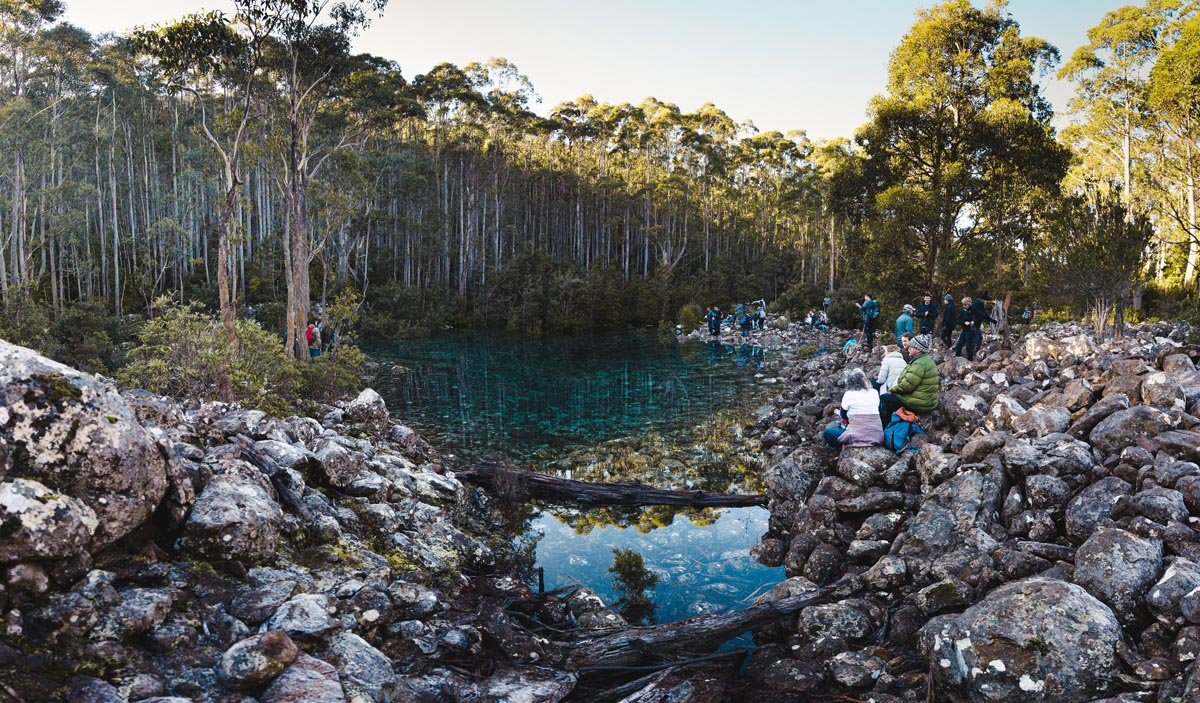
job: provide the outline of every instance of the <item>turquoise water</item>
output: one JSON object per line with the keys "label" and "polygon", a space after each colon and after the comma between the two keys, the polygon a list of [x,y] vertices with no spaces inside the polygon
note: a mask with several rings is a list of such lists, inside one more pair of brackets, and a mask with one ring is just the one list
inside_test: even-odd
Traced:
{"label": "turquoise water", "polygon": [[540,339],[478,335],[368,343],[363,348],[371,358],[388,366],[376,381],[393,415],[440,442],[474,453],[497,454],[512,459],[551,458],[553,450],[596,443],[650,431],[667,431],[695,424],[715,412],[733,407],[763,392],[763,387],[754,377],[766,358],[760,347],[696,343],[681,344],[660,334]]}
{"label": "turquoise water", "polygon": [[[657,335],[529,339],[494,336],[461,336],[364,344],[368,356],[385,366],[374,382],[394,416],[416,428],[439,445],[470,455],[503,458],[529,467],[592,480],[637,480],[663,487],[745,491],[757,473],[737,458],[714,452],[699,442],[697,426],[718,414],[749,409],[770,395],[773,385],[770,357],[758,347],[679,342]],[[578,583],[591,587],[612,603],[616,597],[608,570],[613,562],[612,548],[636,549],[660,581],[652,593],[659,623],[742,606],[783,578],[783,570],[766,568],[749,559],[748,552],[765,530],[769,513],[760,507],[683,513],[668,508],[583,510],[554,506],[538,512],[530,522],[528,537],[536,539],[536,566],[543,570],[546,589]]]}

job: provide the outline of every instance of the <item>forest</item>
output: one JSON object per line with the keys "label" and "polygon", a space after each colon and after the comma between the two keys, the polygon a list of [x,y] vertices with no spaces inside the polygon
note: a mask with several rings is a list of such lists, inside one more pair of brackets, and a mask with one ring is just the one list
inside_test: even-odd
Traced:
{"label": "forest", "polygon": [[[1058,315],[1197,317],[1200,247],[1195,194],[1200,155],[1200,15],[1194,2],[1149,0],[1098,16],[1085,44],[1068,53],[1024,33],[1002,0],[951,0],[920,11],[891,54],[886,91],[870,101],[865,124],[845,138],[814,142],[801,130],[763,132],[708,102],[689,110],[654,98],[611,105],[585,95],[538,113],[533,82],[504,57],[407,76],[393,60],[352,52],[354,37],[387,7],[386,0],[237,0],[234,13],[205,12],[118,35],[95,36],[62,21],[62,0],[0,0],[0,335],[98,371],[123,365],[122,350],[169,301],[218,319],[227,348],[237,349],[247,319],[283,340],[278,352],[307,362],[303,326],[343,302],[338,322],[368,338],[425,335],[453,328],[496,328],[519,334],[558,334],[675,322],[682,307],[766,298],[775,309],[799,313],[832,293],[835,321],[853,324],[853,301],[874,290],[888,315],[926,290],[1005,298]],[[1041,84],[1056,75],[1076,87],[1068,112],[1056,117]]]}

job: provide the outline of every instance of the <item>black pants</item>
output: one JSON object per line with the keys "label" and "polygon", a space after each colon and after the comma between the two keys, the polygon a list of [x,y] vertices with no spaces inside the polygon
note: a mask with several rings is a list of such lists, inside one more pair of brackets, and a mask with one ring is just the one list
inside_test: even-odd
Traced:
{"label": "black pants", "polygon": [[907,407],[899,396],[891,393],[885,393],[880,396],[880,414],[882,425],[886,428],[890,422],[892,414],[902,408],[906,408],[915,413],[912,409]]}
{"label": "black pants", "polygon": [[982,331],[973,327],[969,327],[963,329],[959,336],[955,349],[955,355],[964,356],[973,362],[975,356],[981,345]]}
{"label": "black pants", "polygon": [[874,319],[868,319],[864,321],[863,327],[864,333],[864,342],[868,351],[869,351],[873,348],[874,336]]}

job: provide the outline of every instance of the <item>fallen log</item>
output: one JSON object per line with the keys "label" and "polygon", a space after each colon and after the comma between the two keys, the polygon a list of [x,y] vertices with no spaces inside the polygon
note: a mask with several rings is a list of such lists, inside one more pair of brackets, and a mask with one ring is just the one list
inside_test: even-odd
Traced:
{"label": "fallen log", "polygon": [[583,673],[588,671],[609,670],[632,666],[648,661],[664,662],[673,657],[711,651],[732,638],[797,612],[805,607],[826,601],[837,594],[844,598],[847,584],[837,583],[818,590],[752,606],[745,609],[700,616],[677,622],[649,627],[629,627],[572,643],[565,662],[566,668]]}
{"label": "fallen log", "polygon": [[640,483],[596,483],[556,477],[545,474],[491,465],[481,465],[454,472],[457,479],[515,498],[533,498],[556,502],[572,502],[588,505],[622,505],[633,506],[664,505],[688,507],[745,507],[766,505],[766,496],[761,494],[725,494],[702,491],[662,489]]}

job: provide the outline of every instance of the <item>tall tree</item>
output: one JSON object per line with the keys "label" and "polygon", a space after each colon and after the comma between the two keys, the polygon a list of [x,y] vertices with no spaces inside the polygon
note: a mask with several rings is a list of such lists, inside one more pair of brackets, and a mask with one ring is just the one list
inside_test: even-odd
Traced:
{"label": "tall tree", "polygon": [[1068,154],[1056,144],[1050,123],[1051,111],[1035,78],[1057,62],[1058,51],[1041,39],[1024,36],[1001,0],[979,9],[966,0],[952,0],[919,13],[915,24],[893,53],[889,66],[888,94],[871,100],[871,120],[855,137],[865,153],[864,171],[873,207],[871,246],[877,255],[871,260],[881,264],[893,251],[917,249],[920,253],[919,280],[929,289],[966,280],[974,262],[959,252],[959,245],[990,225],[984,214],[1001,184],[1008,188],[1054,187],[1065,170]]}
{"label": "tall tree", "polygon": [[[216,225],[218,243],[217,264],[217,284],[221,317],[228,345],[236,352],[238,341],[234,324],[235,306],[229,278],[230,260],[230,237],[243,183],[241,171],[242,154],[249,135],[248,126],[254,99],[254,87],[262,61],[264,40],[273,29],[273,17],[241,12],[231,19],[217,12],[188,16],[167,25],[134,32],[133,41],[156,59],[173,87],[195,94],[200,113],[199,128],[222,161],[223,195]],[[208,117],[208,104],[218,87],[225,90],[230,99],[212,101],[227,117],[211,127]],[[226,387],[227,400],[232,400],[232,390]],[[233,109],[223,109],[231,102]]]}

